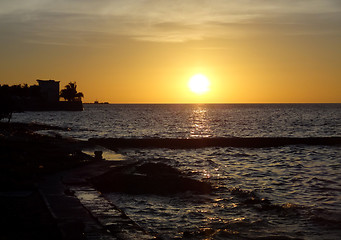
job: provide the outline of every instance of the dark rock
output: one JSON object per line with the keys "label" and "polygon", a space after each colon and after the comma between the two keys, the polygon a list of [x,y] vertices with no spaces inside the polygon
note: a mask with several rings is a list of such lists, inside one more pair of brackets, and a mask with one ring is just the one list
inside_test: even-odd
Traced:
{"label": "dark rock", "polygon": [[211,147],[231,147],[254,148],[281,147],[279,146],[296,145],[332,145],[341,146],[341,137],[309,137],[305,138],[291,137],[250,137],[240,138],[236,137],[230,138],[218,138],[179,139],[165,138],[160,139],[156,138],[131,139],[119,138],[93,138],[89,139],[89,142],[106,147],[110,149],[131,148],[159,148],[182,149],[189,149]]}
{"label": "dark rock", "polygon": [[136,168],[136,172],[143,174],[150,175],[158,176],[163,175],[163,176],[176,175],[182,175],[182,173],[178,170],[166,164],[162,163],[146,163]]}
{"label": "dark rock", "polygon": [[167,195],[190,191],[200,194],[210,194],[212,190],[211,184],[186,177],[179,171],[163,163],[146,163],[138,166],[131,166],[128,168],[122,168],[119,170],[115,169],[91,180],[97,189],[103,192],[121,192],[133,194],[146,194]]}

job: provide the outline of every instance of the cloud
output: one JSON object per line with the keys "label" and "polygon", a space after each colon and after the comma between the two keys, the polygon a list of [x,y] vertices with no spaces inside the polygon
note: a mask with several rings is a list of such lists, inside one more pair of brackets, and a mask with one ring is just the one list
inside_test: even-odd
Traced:
{"label": "cloud", "polygon": [[97,1],[87,0],[2,0],[0,4],[0,35],[4,38],[21,38],[27,41],[51,44],[90,44],[93,34],[98,41],[101,35],[103,39],[117,36],[121,36],[143,41],[174,42],[179,42],[209,38],[219,38],[234,37],[257,34],[340,34],[341,24],[341,2],[337,0],[241,0],[237,1],[219,0],[188,0],[184,1],[178,0],[169,1],[163,0],[120,0],[116,1],[106,0]]}

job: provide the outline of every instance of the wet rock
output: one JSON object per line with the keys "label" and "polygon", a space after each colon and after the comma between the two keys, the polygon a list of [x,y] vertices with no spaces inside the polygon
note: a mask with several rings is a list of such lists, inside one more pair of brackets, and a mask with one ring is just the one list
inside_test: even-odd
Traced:
{"label": "wet rock", "polygon": [[337,146],[341,145],[341,137],[309,137],[305,138],[291,137],[254,137],[236,138],[238,137],[228,138],[217,137],[215,138],[184,139],[166,138],[147,138],[139,139],[111,138],[90,138],[89,142],[97,145],[101,145],[110,149],[121,148],[159,148],[182,149],[188,149],[208,147],[234,147],[253,148],[276,147],[291,145],[326,145]]}
{"label": "wet rock", "polygon": [[136,172],[138,173],[145,174],[151,176],[159,176],[182,175],[182,173],[178,170],[166,164],[162,163],[155,163],[149,162],[151,163],[145,163],[140,166],[136,167]]}
{"label": "wet rock", "polygon": [[115,169],[91,180],[91,181],[97,189],[103,192],[122,192],[132,194],[146,194],[167,195],[190,191],[200,194],[207,194],[211,193],[212,189],[211,185],[208,183],[189,178],[185,176],[178,170],[162,163],[146,163],[141,165],[132,165],[126,168]]}

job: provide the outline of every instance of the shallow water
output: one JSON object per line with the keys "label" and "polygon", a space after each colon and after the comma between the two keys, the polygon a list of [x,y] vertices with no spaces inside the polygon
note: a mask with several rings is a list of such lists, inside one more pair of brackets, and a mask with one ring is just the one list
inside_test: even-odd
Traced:
{"label": "shallow water", "polygon": [[[188,193],[164,197],[148,195],[138,196],[114,193],[106,195],[114,203],[126,211],[128,215],[145,228],[158,234],[165,239],[183,238],[188,239],[254,239],[258,237],[275,237],[309,239],[338,239],[341,235],[341,146],[316,146],[290,145],[292,146],[265,148],[223,148],[179,149],[121,149],[120,153],[128,159],[135,159],[141,161],[160,161],[171,165],[185,172],[192,177],[211,182],[215,187],[213,194],[205,196]],[[14,121],[44,123],[71,128],[71,130],[56,133],[81,139],[97,137],[148,138],[196,138],[219,137],[320,137],[341,136],[341,104],[276,104],[224,105],[85,105],[85,112],[39,112],[17,113],[12,116]]]}

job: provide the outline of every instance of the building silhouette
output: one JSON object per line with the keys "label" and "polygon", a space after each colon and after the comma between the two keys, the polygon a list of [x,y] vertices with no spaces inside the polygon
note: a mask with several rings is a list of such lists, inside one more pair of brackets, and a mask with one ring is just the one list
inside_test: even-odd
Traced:
{"label": "building silhouette", "polygon": [[43,80],[37,79],[38,84],[40,89],[40,93],[42,98],[49,103],[55,103],[59,102],[59,94],[60,88],[59,81],[51,80]]}

